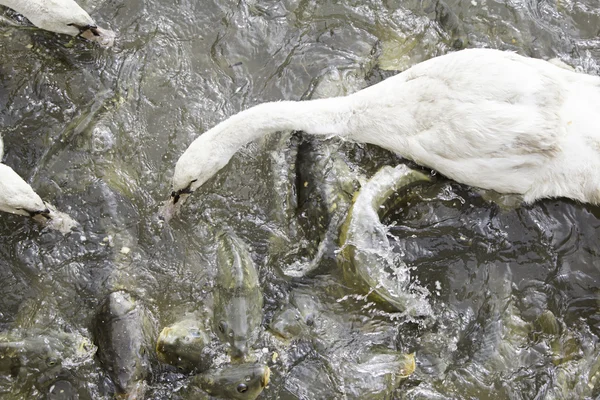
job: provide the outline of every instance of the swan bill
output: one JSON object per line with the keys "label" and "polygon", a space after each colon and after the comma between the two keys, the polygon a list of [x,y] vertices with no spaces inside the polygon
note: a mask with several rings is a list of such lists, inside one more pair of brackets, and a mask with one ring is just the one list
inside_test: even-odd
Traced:
{"label": "swan bill", "polygon": [[173,192],[169,199],[162,205],[159,211],[159,218],[165,222],[169,222],[174,216],[178,215],[182,206],[186,201],[191,194],[191,192],[187,193],[179,191],[179,193]]}
{"label": "swan bill", "polygon": [[39,224],[50,229],[58,231],[64,235],[71,232],[79,226],[78,222],[76,221],[67,214],[59,211],[52,205],[46,202],[45,204],[47,208],[43,211],[37,212],[30,212],[30,217]]}
{"label": "swan bill", "polygon": [[80,28],[80,32],[79,36],[90,41],[95,42],[104,47],[112,47],[114,43],[116,36],[115,32],[107,29],[100,28],[96,26],[85,26],[87,27]]}
{"label": "swan bill", "polygon": [[49,208],[45,208],[47,209],[36,211],[28,211],[26,210],[29,214],[30,217],[37,222],[41,223],[45,223],[52,219],[51,212]]}

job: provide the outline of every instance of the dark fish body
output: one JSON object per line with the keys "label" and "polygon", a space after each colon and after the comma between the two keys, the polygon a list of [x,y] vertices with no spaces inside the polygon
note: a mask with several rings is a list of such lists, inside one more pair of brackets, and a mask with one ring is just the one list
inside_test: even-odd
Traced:
{"label": "dark fish body", "polygon": [[217,271],[214,295],[214,317],[215,331],[220,339],[231,346],[231,355],[235,358],[243,358],[256,335],[263,318],[263,297],[260,289],[256,267],[246,247],[240,239],[229,233],[221,233],[218,238]]}
{"label": "dark fish body", "polygon": [[110,294],[102,305],[96,318],[95,329],[95,337],[100,359],[115,384],[117,395],[123,398],[132,399],[142,399],[145,391],[145,380],[149,373],[149,363],[146,353],[147,343],[145,331],[145,325],[148,320],[144,309],[131,295],[123,291],[117,291]]}
{"label": "dark fish body", "polygon": [[254,363],[247,363],[245,364],[236,364],[224,366],[217,369],[212,369],[193,377],[189,386],[200,388],[211,396],[224,399],[247,400],[255,400],[269,383],[270,374],[270,370],[268,366]]}

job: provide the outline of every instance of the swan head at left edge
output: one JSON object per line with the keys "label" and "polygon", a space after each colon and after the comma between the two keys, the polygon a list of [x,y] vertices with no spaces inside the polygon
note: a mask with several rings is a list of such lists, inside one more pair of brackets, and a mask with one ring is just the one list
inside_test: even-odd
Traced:
{"label": "swan head at left edge", "polygon": [[113,46],[116,34],[110,30],[98,27],[93,18],[73,0],[0,0],[0,4],[10,8],[25,16],[28,20],[38,28],[57,33],[66,34],[72,36],[80,36],[86,39],[97,43],[105,47]]}
{"label": "swan head at left edge", "polygon": [[44,202],[24,180],[11,168],[4,164],[0,163],[0,211],[36,218],[46,219],[50,218],[50,211],[48,207]]}
{"label": "swan head at left edge", "polygon": [[[53,205],[45,202],[40,197],[27,182],[22,179],[12,168],[0,162],[0,211],[29,217],[43,226],[58,231],[64,235],[72,231],[80,225],[67,214],[57,210]],[[0,137],[0,145],[3,144]]]}

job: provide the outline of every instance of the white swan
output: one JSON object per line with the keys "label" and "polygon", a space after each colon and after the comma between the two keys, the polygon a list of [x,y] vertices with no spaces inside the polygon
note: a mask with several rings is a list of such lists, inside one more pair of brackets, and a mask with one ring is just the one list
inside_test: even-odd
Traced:
{"label": "white swan", "polygon": [[75,36],[81,36],[89,40],[97,42],[105,46],[109,46],[113,44],[115,34],[111,31],[97,27],[94,21],[87,12],[82,9],[74,0],[0,0],[0,4],[10,8],[25,16],[29,21],[39,28],[50,31]]}
{"label": "white swan", "polygon": [[196,139],[178,160],[173,177],[173,193],[163,213],[167,220],[188,195],[203,184],[225,165],[241,146],[270,132],[282,130],[301,130],[309,134],[328,136],[340,136],[353,141],[375,144],[437,171],[461,183],[503,193],[522,194],[526,203],[548,197],[565,197],[585,202],[600,203],[600,77],[578,73],[546,61],[524,57],[513,53],[487,49],[469,49],[430,59],[384,81],[345,97],[296,102],[284,101],[261,104],[241,112],[220,123]]}

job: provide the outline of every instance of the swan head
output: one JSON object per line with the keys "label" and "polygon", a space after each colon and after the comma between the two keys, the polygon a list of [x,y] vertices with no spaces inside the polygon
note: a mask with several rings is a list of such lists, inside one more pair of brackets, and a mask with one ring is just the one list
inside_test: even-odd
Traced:
{"label": "swan head", "polygon": [[84,10],[74,0],[58,0],[48,1],[32,0],[34,1],[11,2],[10,7],[22,14],[32,23],[39,28],[53,32],[63,34],[74,36],[80,36],[88,40],[96,42],[107,47],[112,46],[115,36],[114,32],[106,29],[99,28],[95,23],[91,16]]}
{"label": "swan head", "polygon": [[0,163],[0,211],[26,216],[31,218],[45,227],[59,231],[64,234],[68,233],[78,226],[78,223],[66,214],[59,211],[52,205],[44,202],[34,191],[30,185],[26,182],[11,168],[4,164]]}
{"label": "swan head", "polygon": [[190,195],[212,177],[227,164],[232,155],[226,154],[223,148],[216,148],[203,134],[192,143],[179,159],[176,164],[172,184],[172,191],[170,197],[161,212],[161,218],[166,221],[170,220],[179,210]]}
{"label": "swan head", "polygon": [[23,179],[11,168],[4,164],[0,164],[0,211],[31,217],[39,221],[44,221],[50,219],[50,211],[47,205],[43,201]]}
{"label": "swan head", "polygon": [[74,28],[78,29],[78,33],[74,36],[79,36],[90,41],[95,42],[105,47],[111,47],[114,43],[115,38],[116,36],[114,32],[110,30],[101,28],[95,25],[86,25],[82,26],[71,24]]}

